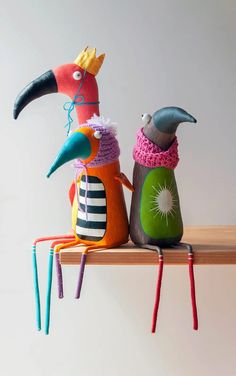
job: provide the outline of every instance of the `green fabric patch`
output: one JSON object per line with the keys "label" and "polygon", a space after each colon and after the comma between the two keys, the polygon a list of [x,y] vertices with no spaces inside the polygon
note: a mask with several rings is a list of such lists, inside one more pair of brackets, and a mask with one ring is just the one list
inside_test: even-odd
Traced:
{"label": "green fabric patch", "polygon": [[144,182],[141,194],[140,219],[143,230],[148,236],[158,240],[175,238],[182,234],[183,230],[183,226],[180,208],[179,199],[175,177],[173,170],[163,167],[159,167],[150,171],[147,175]]}

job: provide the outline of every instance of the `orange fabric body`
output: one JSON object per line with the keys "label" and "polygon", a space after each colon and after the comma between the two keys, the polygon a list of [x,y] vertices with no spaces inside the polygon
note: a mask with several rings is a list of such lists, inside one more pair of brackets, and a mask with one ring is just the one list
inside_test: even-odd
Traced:
{"label": "orange fabric body", "polygon": [[[96,242],[87,240],[81,240],[81,243],[88,245],[95,245],[103,247],[111,247],[118,246],[127,242],[129,233],[127,212],[126,209],[124,197],[123,188],[120,182],[115,178],[120,175],[120,165],[118,160],[109,164],[97,167],[88,167],[87,172],[88,176],[96,176],[101,180],[105,188],[106,195],[107,217],[107,227],[103,239]],[[73,206],[76,206],[73,211],[76,211],[76,216],[77,216],[77,195],[75,194]],[[75,224],[75,220],[73,220],[72,226],[77,240],[80,240],[80,239],[76,233]],[[79,191],[80,178],[81,174],[77,182]]]}

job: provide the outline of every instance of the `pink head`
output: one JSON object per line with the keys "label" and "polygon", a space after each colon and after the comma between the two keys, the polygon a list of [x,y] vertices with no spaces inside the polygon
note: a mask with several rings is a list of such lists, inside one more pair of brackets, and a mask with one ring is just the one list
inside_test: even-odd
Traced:
{"label": "pink head", "polygon": [[68,112],[68,120],[71,112],[74,108],[76,108],[77,115],[79,124],[83,124],[95,114],[99,116],[99,99],[97,82],[95,77],[99,70],[103,62],[105,55],[103,54],[96,58],[96,50],[86,48],[79,54],[74,63],[62,65],[45,73],[33,81],[23,89],[16,99],[14,107],[14,118],[16,119],[26,105],[35,99],[47,94],[56,92],[65,94],[69,96],[72,101],[65,104],[70,106],[64,107]]}

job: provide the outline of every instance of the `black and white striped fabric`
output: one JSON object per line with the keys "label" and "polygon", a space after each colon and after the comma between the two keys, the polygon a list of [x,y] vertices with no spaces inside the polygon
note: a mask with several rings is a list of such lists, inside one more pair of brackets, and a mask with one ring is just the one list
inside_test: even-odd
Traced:
{"label": "black and white striped fabric", "polygon": [[[86,176],[83,175],[80,182],[79,195],[79,205],[76,228],[76,232],[79,238],[81,239],[93,241],[98,241],[102,239],[105,233],[106,229],[107,212],[106,207],[106,195],[104,186],[100,179],[94,176],[87,176],[87,220],[86,219],[86,201],[85,197],[86,191]],[[83,210],[81,212],[80,208]]]}

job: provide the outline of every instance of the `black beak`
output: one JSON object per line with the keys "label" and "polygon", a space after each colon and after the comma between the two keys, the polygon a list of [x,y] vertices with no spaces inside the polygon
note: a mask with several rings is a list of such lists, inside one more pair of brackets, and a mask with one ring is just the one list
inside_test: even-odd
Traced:
{"label": "black beak", "polygon": [[24,88],[17,97],[14,104],[13,115],[14,119],[18,119],[18,116],[25,106],[26,106],[32,101],[42,96],[50,93],[54,93],[58,92],[58,89],[56,79],[54,74],[52,70],[50,70],[40,76],[33,81]]}

